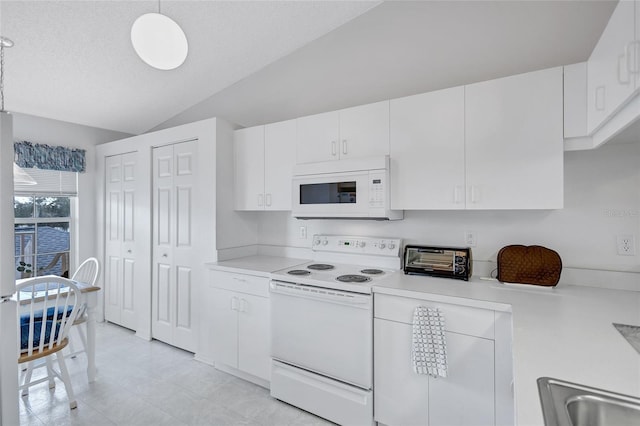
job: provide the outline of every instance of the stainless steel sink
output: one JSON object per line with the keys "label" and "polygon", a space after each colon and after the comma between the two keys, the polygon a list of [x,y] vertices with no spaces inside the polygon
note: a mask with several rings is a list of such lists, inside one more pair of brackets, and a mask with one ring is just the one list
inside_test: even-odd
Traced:
{"label": "stainless steel sink", "polygon": [[546,377],[538,378],[538,387],[546,426],[636,426],[640,425],[640,399],[630,396]]}

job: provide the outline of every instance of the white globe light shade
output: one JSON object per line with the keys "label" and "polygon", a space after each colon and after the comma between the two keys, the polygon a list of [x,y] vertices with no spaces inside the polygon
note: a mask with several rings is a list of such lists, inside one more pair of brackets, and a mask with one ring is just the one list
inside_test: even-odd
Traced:
{"label": "white globe light shade", "polygon": [[164,15],[156,13],[149,13],[141,16],[135,21],[131,29],[131,42],[137,54],[144,62],[153,67],[162,70],[169,70],[177,68],[185,61],[188,51],[188,43],[185,34],[177,23],[170,18]]}

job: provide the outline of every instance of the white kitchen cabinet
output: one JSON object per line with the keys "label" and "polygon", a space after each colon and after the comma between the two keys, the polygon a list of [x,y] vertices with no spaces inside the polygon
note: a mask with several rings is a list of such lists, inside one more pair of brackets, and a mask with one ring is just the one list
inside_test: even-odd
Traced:
{"label": "white kitchen cabinet", "polygon": [[136,189],[137,182],[136,177],[137,151],[105,157],[105,168],[105,249],[104,285],[105,295],[105,320],[133,330],[137,330],[135,286],[140,284],[139,270],[145,268],[137,262],[136,256],[139,249],[137,242],[136,212],[140,207]]}
{"label": "white kitchen cabinet", "polygon": [[563,93],[564,95],[563,105],[564,125],[564,138],[583,138],[587,136],[587,62],[582,62],[563,67],[564,81]]}
{"label": "white kitchen cabinet", "polygon": [[390,112],[391,208],[398,210],[432,210],[439,209],[452,210],[465,208],[465,191],[464,86],[390,100]]}
{"label": "white kitchen cabinet", "polygon": [[268,292],[269,278],[218,271],[210,271],[210,278],[208,298],[211,311],[209,320],[212,345],[212,356],[216,367],[228,367],[268,382],[270,378],[270,332],[269,327],[270,321]]}
{"label": "white kitchen cabinet", "polygon": [[194,353],[197,346],[196,318],[194,309],[199,299],[195,289],[194,271],[199,265],[195,264],[193,255],[195,234],[194,219],[195,215],[194,208],[197,204],[195,197],[194,185],[198,177],[197,160],[197,141],[191,141],[153,148],[153,187],[152,198],[153,208],[152,299],[152,337]]}
{"label": "white kitchen cabinet", "polygon": [[235,162],[234,169],[235,183],[234,181],[235,210],[264,210],[264,157],[265,153],[264,140],[264,126],[258,126],[249,128],[236,130],[234,133],[234,156]]}
{"label": "white kitchen cabinet", "polygon": [[[497,313],[491,310],[388,295],[374,294],[374,375],[375,421],[389,426],[398,425],[478,425],[513,424],[514,416],[511,388],[512,372],[510,362],[510,328],[505,326],[510,317],[505,313]],[[414,373],[411,362],[412,322],[413,309],[419,305],[439,308],[445,318],[448,370],[448,376],[435,378]]]}
{"label": "white kitchen cabinet", "polygon": [[465,154],[466,176],[466,209],[557,209],[563,207],[563,83],[562,68],[553,68],[469,85],[465,86]]}
{"label": "white kitchen cabinet", "polygon": [[634,91],[637,77],[631,72],[637,63],[638,46],[636,40],[636,26],[640,24],[635,23],[636,6],[633,0],[623,0],[618,3],[606,27],[587,62],[588,72],[588,92],[587,96],[588,120],[588,133],[592,134],[596,130],[621,107]]}
{"label": "white kitchen cabinet", "polygon": [[389,155],[389,100],[375,103],[304,117],[297,119],[297,164],[327,161],[350,158]]}
{"label": "white kitchen cabinet", "polygon": [[235,210],[291,210],[291,187],[292,171],[295,161],[296,120],[290,120],[271,124],[238,130],[234,131],[235,184]]}

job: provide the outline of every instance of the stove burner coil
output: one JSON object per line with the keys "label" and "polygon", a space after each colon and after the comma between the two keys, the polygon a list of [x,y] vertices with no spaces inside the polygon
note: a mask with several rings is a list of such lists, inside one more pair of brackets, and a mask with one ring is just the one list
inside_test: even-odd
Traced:
{"label": "stove burner coil", "polygon": [[371,275],[379,275],[384,273],[385,272],[379,269],[364,269],[360,271],[361,273]]}
{"label": "stove burner coil", "polygon": [[312,272],[305,270],[291,270],[287,272],[287,273],[291,275],[302,276],[308,275]]}
{"label": "stove burner coil", "polygon": [[312,265],[308,265],[307,268],[313,270],[331,270],[335,268],[333,265],[327,264],[310,264]]}
{"label": "stove burner coil", "polygon": [[372,278],[361,275],[351,274],[347,274],[349,275],[342,275],[337,277],[336,280],[341,282],[352,283],[362,283],[367,282],[372,280],[370,279]]}

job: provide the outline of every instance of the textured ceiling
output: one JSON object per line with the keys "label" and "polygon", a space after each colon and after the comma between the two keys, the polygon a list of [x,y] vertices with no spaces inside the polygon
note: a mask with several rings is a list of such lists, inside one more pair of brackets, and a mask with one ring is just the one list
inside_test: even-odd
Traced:
{"label": "textured ceiling", "polygon": [[184,65],[175,71],[160,71],[149,67],[137,57],[130,43],[130,27],[137,17],[144,13],[157,11],[158,1],[6,1],[0,1],[0,32],[15,42],[15,47],[6,50],[5,106],[7,110],[131,133],[141,133],[339,26],[379,3],[364,1],[338,2],[308,1],[161,1],[161,11],[181,25],[189,40],[189,55]]}
{"label": "textured ceiling", "polygon": [[378,2],[356,1],[161,1],[162,11],[182,25],[189,39],[190,51],[185,65],[174,71],[157,71],[144,64],[135,54],[129,40],[129,28],[138,15],[157,10],[156,1],[0,1],[0,33],[14,40],[16,46],[6,51],[6,108],[13,111],[137,134],[148,130],[219,115],[242,125],[260,124],[385,99],[586,60],[614,9],[616,1],[400,1]]}

